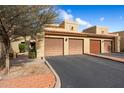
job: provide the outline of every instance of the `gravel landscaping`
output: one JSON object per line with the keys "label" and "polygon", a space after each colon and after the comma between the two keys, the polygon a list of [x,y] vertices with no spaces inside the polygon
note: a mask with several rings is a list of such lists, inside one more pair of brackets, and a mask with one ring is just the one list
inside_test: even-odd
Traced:
{"label": "gravel landscaping", "polygon": [[41,62],[43,63],[37,63],[39,62],[33,63],[35,62],[31,63],[25,63],[24,65],[18,66],[12,66],[10,69],[9,74],[4,74],[4,70],[0,72],[0,76],[2,76],[2,79],[9,79],[21,77],[33,75],[39,74],[43,74],[41,75],[46,74],[51,73],[51,72],[47,66],[46,67],[45,63]]}
{"label": "gravel landscaping", "polygon": [[[11,66],[10,70],[8,74],[7,73],[6,75],[4,70],[0,71],[0,77],[2,77],[2,79],[0,81],[0,87],[24,87],[28,88],[33,87],[35,88],[40,87],[54,87],[55,82],[55,78],[52,72],[48,67],[42,60],[38,59],[32,59],[32,60],[27,58],[27,57],[23,55],[21,56],[20,56],[13,60],[11,60]],[[23,63],[22,61],[23,59]]]}

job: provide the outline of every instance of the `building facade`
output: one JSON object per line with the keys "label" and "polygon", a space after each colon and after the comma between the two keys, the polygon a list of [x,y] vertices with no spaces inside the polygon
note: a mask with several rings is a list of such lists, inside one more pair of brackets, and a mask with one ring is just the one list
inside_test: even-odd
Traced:
{"label": "building facade", "polygon": [[[65,20],[60,24],[56,24],[46,25],[48,26],[44,28],[43,36],[42,38],[37,40],[36,44],[38,48],[37,49],[37,55],[40,59],[40,57],[51,56],[68,55],[72,55],[88,53],[94,53],[96,54],[103,53],[120,52],[120,38],[118,34],[109,34],[108,29],[107,27],[96,26],[88,28],[81,32],[78,32],[78,28],[79,26],[77,22],[69,21],[70,20]],[[18,45],[23,39],[20,41],[21,40],[12,43],[13,50],[16,52],[19,52]],[[40,35],[41,34],[37,35],[40,36]],[[30,38],[27,39],[30,40]]]}
{"label": "building facade", "polygon": [[66,55],[71,55],[87,53],[94,53],[96,54],[103,53],[120,52],[120,39],[119,35],[115,34],[109,34],[108,29],[107,27],[96,26],[88,28],[81,32],[78,32],[78,23],[74,22],[72,22],[67,20],[65,21],[57,27],[56,28],[52,27],[46,27],[44,33],[45,34],[43,46],[45,47],[42,50],[44,54],[41,55],[44,56],[49,56]]}
{"label": "building facade", "polygon": [[124,52],[124,31],[117,31],[119,32],[114,32],[114,33],[119,35],[120,37],[120,52]]}

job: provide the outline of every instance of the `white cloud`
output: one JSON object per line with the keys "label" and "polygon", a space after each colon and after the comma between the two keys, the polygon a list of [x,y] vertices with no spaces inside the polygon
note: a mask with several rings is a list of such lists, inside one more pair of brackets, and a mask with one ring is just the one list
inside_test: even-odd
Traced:
{"label": "white cloud", "polygon": [[101,17],[100,20],[102,22],[106,19],[103,17]]}
{"label": "white cloud", "polygon": [[83,20],[80,18],[76,18],[75,20],[82,26],[89,27],[93,26],[88,22],[84,20]]}
{"label": "white cloud", "polygon": [[[80,18],[74,18],[73,14],[72,16],[72,11],[69,9],[65,11],[66,10],[59,9],[58,11],[60,16],[59,17],[60,19],[65,20],[74,20],[79,23],[81,28],[86,28],[93,26],[89,23],[89,22],[84,20]],[[81,30],[83,29],[79,29]]]}
{"label": "white cloud", "polygon": [[60,17],[61,18],[65,20],[65,19],[70,20],[72,20],[73,19],[73,15],[72,14],[65,11],[66,10],[59,9]]}

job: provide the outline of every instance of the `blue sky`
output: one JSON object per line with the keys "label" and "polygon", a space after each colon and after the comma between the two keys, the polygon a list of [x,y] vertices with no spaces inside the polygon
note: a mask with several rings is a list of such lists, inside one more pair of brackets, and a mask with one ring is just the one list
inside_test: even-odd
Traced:
{"label": "blue sky", "polygon": [[59,9],[60,14],[60,18],[64,19],[68,19],[76,21],[80,24],[80,26],[79,30],[80,30],[96,25],[102,26],[106,26],[109,27],[109,31],[112,32],[124,30],[124,6],[114,5],[86,5],[61,5],[57,6]]}

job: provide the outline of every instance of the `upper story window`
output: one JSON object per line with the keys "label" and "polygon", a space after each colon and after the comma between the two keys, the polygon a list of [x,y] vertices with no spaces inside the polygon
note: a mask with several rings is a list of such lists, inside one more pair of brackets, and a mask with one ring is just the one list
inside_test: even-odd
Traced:
{"label": "upper story window", "polygon": [[100,32],[103,34],[104,34],[104,31]]}
{"label": "upper story window", "polygon": [[71,28],[71,31],[75,30],[74,29],[73,25]]}

